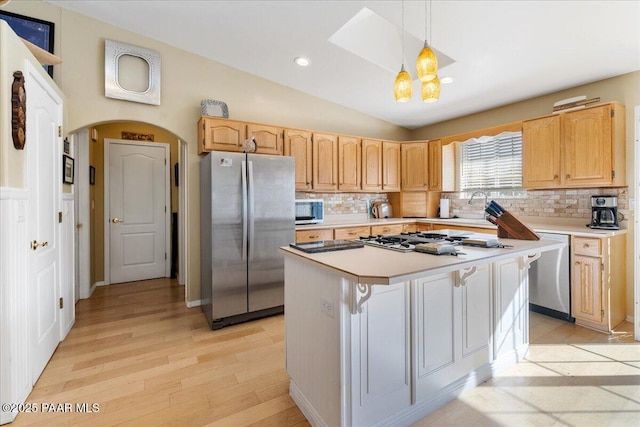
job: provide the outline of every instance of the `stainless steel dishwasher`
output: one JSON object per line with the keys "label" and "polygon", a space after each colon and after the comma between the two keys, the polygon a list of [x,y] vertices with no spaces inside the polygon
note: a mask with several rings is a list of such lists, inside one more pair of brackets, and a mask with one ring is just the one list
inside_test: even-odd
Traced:
{"label": "stainless steel dishwasher", "polygon": [[576,321],[571,315],[570,280],[569,256],[570,250],[570,236],[565,234],[545,233],[538,233],[542,239],[556,240],[565,243],[564,247],[551,251],[543,252],[540,258],[532,263],[529,272],[529,303],[530,310],[535,312],[571,322]]}

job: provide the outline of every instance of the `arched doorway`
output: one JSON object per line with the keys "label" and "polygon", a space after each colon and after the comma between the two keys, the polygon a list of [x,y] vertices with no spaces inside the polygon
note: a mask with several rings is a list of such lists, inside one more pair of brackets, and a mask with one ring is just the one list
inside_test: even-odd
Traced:
{"label": "arched doorway", "polygon": [[[169,238],[171,242],[172,254],[170,275],[177,278],[179,283],[184,285],[186,281],[185,261],[186,257],[186,217],[184,208],[186,201],[186,143],[173,133],[160,127],[146,123],[129,121],[112,122],[96,124],[78,131],[72,135],[72,139],[78,148],[76,161],[78,168],[75,196],[79,211],[86,210],[86,219],[82,221],[82,215],[78,215],[77,231],[88,234],[89,248],[88,254],[84,254],[89,273],[86,278],[79,283],[79,297],[88,298],[96,287],[109,283],[105,278],[105,260],[106,218],[104,210],[105,202],[104,184],[105,180],[104,153],[105,149],[105,139],[115,139],[133,141],[141,141],[151,144],[158,142],[169,144],[168,168],[170,172],[169,182],[170,196],[167,208],[170,212],[171,222]],[[81,270],[83,253],[79,253],[78,265]]]}

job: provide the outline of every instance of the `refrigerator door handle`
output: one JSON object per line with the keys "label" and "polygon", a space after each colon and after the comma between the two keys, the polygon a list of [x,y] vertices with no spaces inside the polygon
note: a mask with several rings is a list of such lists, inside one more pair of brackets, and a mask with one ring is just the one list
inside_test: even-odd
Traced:
{"label": "refrigerator door handle", "polygon": [[255,212],[254,195],[254,185],[253,162],[248,160],[248,195],[249,215],[248,213],[249,245],[248,254],[249,260],[253,260],[254,250],[254,216]]}
{"label": "refrigerator door handle", "polygon": [[246,161],[242,161],[241,165],[242,185],[242,260],[245,261],[247,260],[247,251],[248,219],[248,213],[247,198],[248,194],[247,181],[247,168]]}

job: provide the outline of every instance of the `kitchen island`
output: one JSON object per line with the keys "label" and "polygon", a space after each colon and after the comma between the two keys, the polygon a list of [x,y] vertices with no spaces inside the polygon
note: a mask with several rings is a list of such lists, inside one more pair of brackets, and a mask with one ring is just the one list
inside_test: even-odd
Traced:
{"label": "kitchen island", "polygon": [[506,248],[490,248],[460,247],[460,255],[432,255],[415,252],[402,253],[369,246],[351,250],[311,254],[285,247],[285,304],[286,368],[291,378],[289,393],[313,426],[409,425],[456,397],[462,391],[477,385],[519,361],[528,350],[528,266],[542,252],[557,248],[562,244],[548,240],[532,241],[501,239]]}

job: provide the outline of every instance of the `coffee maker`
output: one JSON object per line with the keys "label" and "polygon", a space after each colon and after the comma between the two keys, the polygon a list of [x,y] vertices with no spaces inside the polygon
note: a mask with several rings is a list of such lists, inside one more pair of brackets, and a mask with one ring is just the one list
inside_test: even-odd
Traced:
{"label": "coffee maker", "polygon": [[616,230],[619,229],[617,210],[617,196],[613,195],[600,195],[591,197],[591,207],[592,209],[591,222],[588,227],[596,229],[612,229]]}

